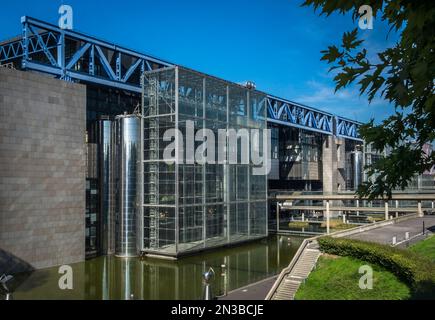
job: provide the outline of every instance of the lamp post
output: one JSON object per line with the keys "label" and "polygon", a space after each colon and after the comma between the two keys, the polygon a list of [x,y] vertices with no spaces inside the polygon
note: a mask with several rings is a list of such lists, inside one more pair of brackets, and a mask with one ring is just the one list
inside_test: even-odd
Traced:
{"label": "lamp post", "polygon": [[11,281],[14,278],[12,277],[14,276],[10,275],[3,274],[0,278],[0,283],[2,288],[5,293],[5,300],[13,300],[12,292],[10,292],[10,290],[7,285],[7,283]]}
{"label": "lamp post", "polygon": [[214,270],[210,267],[208,271],[203,274],[203,287],[204,285],[203,292],[203,300],[213,300],[215,299],[212,288],[211,283],[215,275],[215,274]]}

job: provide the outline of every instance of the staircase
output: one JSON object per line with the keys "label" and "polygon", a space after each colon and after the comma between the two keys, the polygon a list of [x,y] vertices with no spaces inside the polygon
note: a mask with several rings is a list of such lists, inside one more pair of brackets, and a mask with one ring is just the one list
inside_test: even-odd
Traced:
{"label": "staircase", "polygon": [[321,254],[319,250],[316,240],[303,248],[302,252],[299,256],[295,256],[296,260],[292,268],[282,279],[271,298],[271,300],[293,300],[296,293],[300,286],[305,280],[315,266],[320,255]]}

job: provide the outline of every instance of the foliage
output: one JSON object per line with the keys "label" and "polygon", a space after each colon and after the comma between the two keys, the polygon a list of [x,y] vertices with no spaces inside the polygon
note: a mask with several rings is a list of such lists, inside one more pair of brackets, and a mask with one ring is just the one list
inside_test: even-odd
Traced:
{"label": "foliage", "polygon": [[421,255],[425,256],[429,258],[434,262],[435,262],[435,236],[433,235],[429,238],[424,240],[417,243],[410,247],[410,250]]}
{"label": "foliage", "polygon": [[371,216],[368,216],[367,219],[370,222],[377,222],[385,220],[384,216],[380,217],[382,216],[375,217]]}
{"label": "foliage", "polygon": [[[330,222],[330,227],[331,229],[342,230],[350,229],[355,227],[355,225],[344,223],[343,223],[341,219],[331,219]],[[322,228],[326,228],[327,227],[327,223],[325,220],[321,225]]]}
{"label": "foliage", "polygon": [[309,227],[309,223],[305,221],[304,222],[300,221],[293,221],[288,224],[289,229],[290,228],[307,228]]}
{"label": "foliage", "polygon": [[430,259],[421,256],[409,250],[403,250],[384,245],[356,240],[327,237],[320,237],[318,241],[322,252],[336,255],[352,257],[382,266],[396,275],[402,280],[411,286],[415,298],[435,298],[435,264]]}
{"label": "foliage", "polygon": [[[369,61],[367,49],[361,48],[363,41],[358,38],[358,28],[344,33],[341,46],[332,45],[322,52],[322,59],[333,66],[329,69],[338,71],[334,79],[337,91],[353,83],[357,83],[361,95],[366,93],[370,103],[377,96],[384,98],[395,107],[395,114],[375,125],[374,119],[360,128],[360,134],[365,141],[379,151],[390,150],[388,155],[367,167],[369,178],[358,190],[359,195],[373,199],[379,196],[391,196],[393,189],[404,189],[416,174],[421,174],[435,165],[435,152],[430,155],[423,154],[422,149],[423,144],[435,141],[435,99],[434,94],[435,60],[434,54],[435,40],[433,33],[435,29],[435,6],[433,1],[392,0],[305,0],[302,6],[312,6],[328,17],[331,13],[351,14],[355,22],[360,16],[357,9],[364,4],[372,7],[374,16],[388,23],[391,31],[398,33],[399,39],[395,45],[377,54],[377,61]],[[376,21],[373,29],[364,32],[376,32]]]}
{"label": "foliage", "polygon": [[309,276],[305,283],[301,285],[295,296],[295,300],[394,300],[403,300],[408,299],[412,296],[409,287],[397,278],[394,274],[382,267],[372,264],[373,272],[373,289],[367,290],[360,289],[359,284],[359,280],[361,276],[359,269],[362,265],[366,265],[369,263],[354,258],[344,257],[334,258],[326,256],[322,256],[319,260],[316,268]]}

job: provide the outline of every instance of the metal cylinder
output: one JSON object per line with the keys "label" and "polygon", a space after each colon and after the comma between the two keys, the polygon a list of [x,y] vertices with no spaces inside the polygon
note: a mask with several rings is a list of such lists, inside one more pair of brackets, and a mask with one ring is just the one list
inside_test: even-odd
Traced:
{"label": "metal cylinder", "polygon": [[100,197],[100,212],[101,234],[101,250],[102,254],[114,254],[115,240],[114,230],[115,224],[115,192],[114,179],[115,167],[113,157],[113,133],[112,129],[113,123],[109,118],[98,120],[98,145]]}
{"label": "metal cylinder", "polygon": [[132,257],[138,255],[136,221],[138,212],[137,203],[137,180],[140,143],[140,119],[134,115],[117,116],[114,123],[115,135],[115,153],[117,169],[117,188],[116,199],[117,203],[115,213],[116,228],[115,235],[115,255],[123,257]]}
{"label": "metal cylinder", "polygon": [[352,161],[353,169],[352,167],[353,175],[353,183],[354,189],[356,189],[361,185],[362,181],[362,171],[363,153],[360,151],[353,151],[352,154]]}
{"label": "metal cylinder", "polygon": [[215,298],[212,287],[211,283],[215,276],[215,273],[213,269],[211,267],[208,271],[203,274],[203,300],[215,300]]}

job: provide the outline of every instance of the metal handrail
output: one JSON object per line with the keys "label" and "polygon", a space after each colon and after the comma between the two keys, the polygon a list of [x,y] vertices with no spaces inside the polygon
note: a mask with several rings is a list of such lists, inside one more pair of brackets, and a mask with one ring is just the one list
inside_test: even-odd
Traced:
{"label": "metal handrail", "polygon": [[285,268],[284,268],[280,274],[269,292],[266,297],[265,300],[270,300],[273,296],[284,279],[288,274],[290,274],[306,247],[313,241],[319,237],[313,237],[308,239],[304,239],[302,243],[297,251],[295,255],[292,259],[289,265]]}
{"label": "metal handrail", "polygon": [[[332,200],[370,200],[365,197],[360,197],[354,194],[346,194],[324,195],[291,195],[277,194],[274,199],[281,200],[317,200],[321,201]],[[391,198],[377,198],[372,200],[385,200],[383,201],[392,200],[405,200],[424,201],[428,201],[435,200],[435,194],[393,194]]]}

